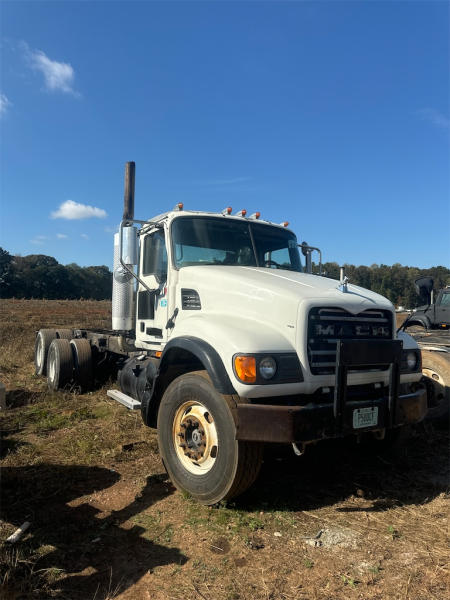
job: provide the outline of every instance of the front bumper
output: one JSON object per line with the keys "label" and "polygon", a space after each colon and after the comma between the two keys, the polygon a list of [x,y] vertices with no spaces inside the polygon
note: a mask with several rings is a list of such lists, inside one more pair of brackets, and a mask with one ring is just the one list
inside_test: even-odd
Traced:
{"label": "front bumper", "polygon": [[[425,417],[427,410],[426,390],[420,389],[415,392],[398,397],[394,418],[391,424],[388,412],[388,398],[381,398],[377,400],[347,402],[344,407],[342,420],[338,422],[334,416],[334,403],[320,404],[311,404],[304,406],[283,406],[248,404],[238,404],[237,409],[237,433],[235,437],[239,440],[281,443],[304,442],[337,437],[419,422]],[[353,411],[356,409],[378,407],[378,423],[372,427],[353,429]]]}
{"label": "front bumper", "polygon": [[[370,431],[396,427],[421,421],[426,416],[427,406],[426,390],[421,389],[409,394],[399,395],[402,343],[398,340],[363,341],[356,340],[339,340],[337,345],[336,372],[333,402],[321,403],[311,402],[303,406],[266,405],[249,403],[237,405],[236,439],[240,440],[284,443],[289,442],[304,442],[337,437]],[[370,369],[379,365],[388,365],[390,375],[387,393],[379,398],[350,397],[347,383],[349,370],[357,368]],[[376,414],[376,418],[370,419],[370,426],[355,426],[355,411],[361,412],[365,410]]]}

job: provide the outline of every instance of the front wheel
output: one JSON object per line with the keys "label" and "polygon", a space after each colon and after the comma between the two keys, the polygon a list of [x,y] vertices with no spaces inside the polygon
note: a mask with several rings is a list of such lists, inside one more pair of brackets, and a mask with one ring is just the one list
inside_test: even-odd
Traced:
{"label": "front wheel", "polygon": [[202,504],[213,504],[236,497],[245,491],[256,480],[262,461],[262,444],[242,442],[235,440],[236,428],[229,406],[223,396],[215,390],[206,373],[202,371],[180,376],[171,383],[163,395],[158,414],[158,439],[161,456],[170,477],[176,487],[187,492]]}

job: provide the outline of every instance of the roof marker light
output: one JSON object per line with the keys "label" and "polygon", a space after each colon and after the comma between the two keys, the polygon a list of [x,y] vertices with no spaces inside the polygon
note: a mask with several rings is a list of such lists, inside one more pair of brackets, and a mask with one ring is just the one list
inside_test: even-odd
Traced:
{"label": "roof marker light", "polygon": [[232,207],[228,206],[230,207],[226,207],[222,212],[223,215],[230,215],[232,212]]}
{"label": "roof marker light", "polygon": [[174,208],[174,210],[182,211],[184,206],[183,203],[177,203]]}
{"label": "roof marker light", "polygon": [[251,214],[249,218],[252,219],[259,219],[260,217],[260,212],[256,212],[252,214]]}
{"label": "roof marker light", "polygon": [[287,221],[285,221],[279,224],[283,226],[283,227],[287,227],[289,224],[289,222]]}
{"label": "roof marker light", "polygon": [[235,215],[235,216],[244,217],[247,213],[246,209],[242,209],[242,210],[237,212]]}

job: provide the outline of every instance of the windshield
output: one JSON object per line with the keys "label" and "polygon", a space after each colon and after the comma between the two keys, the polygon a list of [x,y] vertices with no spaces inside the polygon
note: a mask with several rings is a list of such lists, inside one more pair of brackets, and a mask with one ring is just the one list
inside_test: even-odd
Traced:
{"label": "windshield", "polygon": [[303,272],[298,248],[296,236],[290,231],[251,221],[241,221],[218,217],[179,217],[174,220],[171,227],[174,259],[175,267],[180,268],[185,266],[200,265],[254,266]]}

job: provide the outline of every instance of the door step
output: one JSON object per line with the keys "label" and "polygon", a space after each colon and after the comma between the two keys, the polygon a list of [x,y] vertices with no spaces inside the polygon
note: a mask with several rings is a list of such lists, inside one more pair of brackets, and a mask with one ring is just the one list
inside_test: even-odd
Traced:
{"label": "door step", "polygon": [[125,406],[129,409],[134,410],[138,410],[141,406],[141,402],[140,402],[118,390],[112,390],[107,390],[107,395],[120,403]]}

